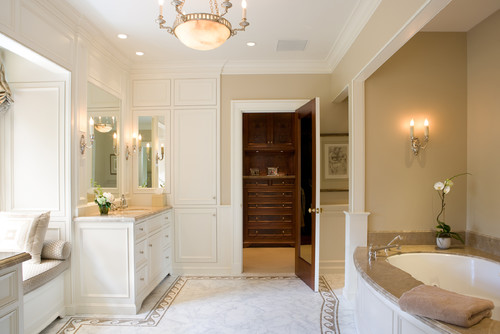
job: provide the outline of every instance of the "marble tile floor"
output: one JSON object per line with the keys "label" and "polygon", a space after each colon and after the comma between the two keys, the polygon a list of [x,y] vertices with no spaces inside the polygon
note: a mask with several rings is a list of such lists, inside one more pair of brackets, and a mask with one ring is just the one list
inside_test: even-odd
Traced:
{"label": "marble tile floor", "polygon": [[343,275],[325,275],[321,277],[320,292],[315,294],[297,277],[290,275],[261,275],[254,274],[237,276],[196,276],[168,277],[157,287],[145,301],[138,315],[132,316],[79,315],[56,320],[42,332],[43,334],[68,333],[105,333],[173,333],[177,334],[204,333],[253,333],[294,333],[301,334],[310,333],[355,334],[354,311],[351,305],[342,297]]}

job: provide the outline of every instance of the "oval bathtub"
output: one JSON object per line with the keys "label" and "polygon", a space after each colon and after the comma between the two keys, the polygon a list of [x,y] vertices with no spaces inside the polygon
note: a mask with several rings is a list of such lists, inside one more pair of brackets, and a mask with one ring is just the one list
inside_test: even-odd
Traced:
{"label": "oval bathtub", "polygon": [[[394,255],[387,257],[381,256],[374,258],[368,258],[368,248],[359,246],[354,253],[354,262],[358,273],[356,293],[355,314],[358,334],[440,334],[444,333],[461,334],[479,333],[483,334],[500,334],[500,264],[499,257],[491,255],[469,247],[446,250],[437,250],[435,246],[429,245],[404,246]],[[436,285],[444,289],[467,295],[471,295],[491,300],[496,305],[493,318],[484,319],[479,323],[468,329],[432,319],[415,315],[402,311],[397,303],[403,293],[421,284]]]}
{"label": "oval bathtub", "polygon": [[492,300],[495,306],[493,313],[492,319],[496,320],[500,320],[500,264],[495,262],[479,258],[454,254],[428,253],[405,253],[407,254],[394,255],[387,258],[387,261],[392,265],[408,273],[418,280],[425,284],[435,286],[461,294]]}

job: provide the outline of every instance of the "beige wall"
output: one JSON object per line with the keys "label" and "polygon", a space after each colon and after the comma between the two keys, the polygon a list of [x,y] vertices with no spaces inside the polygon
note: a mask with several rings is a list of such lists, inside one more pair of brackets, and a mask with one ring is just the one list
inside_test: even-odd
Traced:
{"label": "beige wall", "polygon": [[[333,104],[330,92],[331,77],[329,74],[300,75],[223,75],[221,79],[221,204],[231,204],[231,196],[230,161],[231,157],[230,147],[231,129],[231,100],[284,99],[311,99],[315,97],[320,97],[321,133],[347,132],[347,103]],[[347,203],[347,195],[342,199],[335,198],[336,202]]]}
{"label": "beige wall", "polygon": [[[417,231],[433,229],[440,204],[438,196],[433,188],[433,184],[455,174],[465,172],[467,168],[467,80],[466,33],[418,33],[366,81],[366,211],[370,212],[369,231]],[[464,230],[466,226],[466,178],[456,179],[455,185],[447,198],[446,222],[455,230]],[[415,158],[410,150],[409,135],[409,123],[412,116],[415,120],[415,136],[423,137],[423,120],[428,117],[430,124],[430,142],[426,150]]]}
{"label": "beige wall", "polygon": [[500,148],[498,136],[500,121],[500,45],[498,37],[500,29],[500,11],[497,12],[472,29],[467,33],[468,71],[468,169],[474,175],[469,178],[468,191],[468,214],[467,229],[479,233],[500,238],[500,215],[498,209],[499,204],[500,174],[499,170],[500,162]]}
{"label": "beige wall", "polygon": [[382,0],[378,7],[340,62],[334,70],[332,74],[331,97],[337,97],[351,81],[384,47],[402,27],[426,2],[426,0]]}

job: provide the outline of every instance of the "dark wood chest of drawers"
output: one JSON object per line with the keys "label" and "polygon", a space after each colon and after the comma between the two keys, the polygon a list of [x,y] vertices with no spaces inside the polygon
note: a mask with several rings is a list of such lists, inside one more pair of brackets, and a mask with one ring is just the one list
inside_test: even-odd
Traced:
{"label": "dark wood chest of drawers", "polygon": [[295,176],[274,177],[258,176],[254,177],[250,176],[245,176],[244,181],[244,247],[255,246],[294,246],[295,242]]}

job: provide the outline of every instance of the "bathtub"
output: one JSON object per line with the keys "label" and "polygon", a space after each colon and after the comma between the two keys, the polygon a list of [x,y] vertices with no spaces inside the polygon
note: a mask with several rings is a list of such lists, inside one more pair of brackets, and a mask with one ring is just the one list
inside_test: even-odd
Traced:
{"label": "bathtub", "polygon": [[495,262],[475,257],[452,254],[428,253],[408,253],[388,257],[387,261],[391,264],[410,274],[416,279],[426,284],[435,286],[462,294],[492,300],[495,306],[493,313],[492,319],[496,320],[500,320],[500,264]]}
{"label": "bathtub", "polygon": [[488,259],[495,258],[468,247],[453,250],[441,251],[430,245],[403,246],[401,251],[395,252],[389,257],[380,256],[375,259],[369,259],[367,247],[357,247],[354,256],[354,261],[357,271],[357,281],[355,311],[357,330],[359,334],[414,334],[471,333],[467,329],[431,319],[410,314],[401,310],[398,304],[399,297],[405,292],[423,283],[436,286],[459,293],[492,300],[496,307],[492,319],[485,319],[471,329],[476,333],[500,334],[500,263]]}

